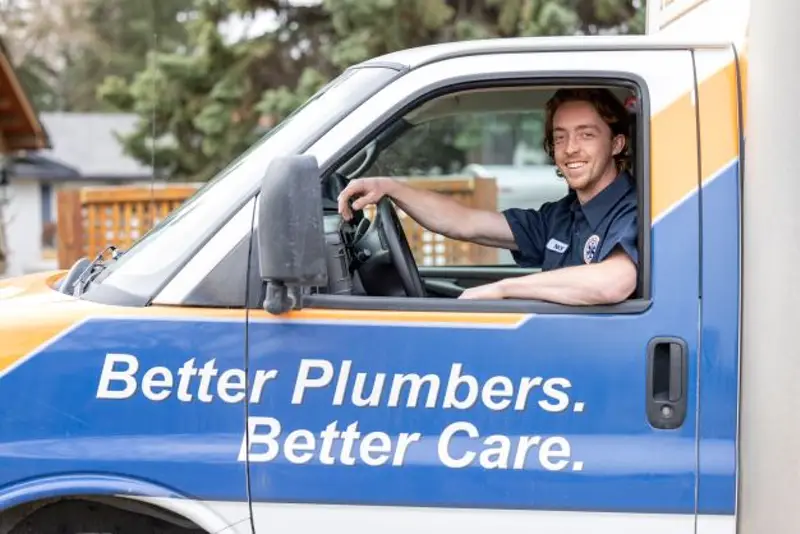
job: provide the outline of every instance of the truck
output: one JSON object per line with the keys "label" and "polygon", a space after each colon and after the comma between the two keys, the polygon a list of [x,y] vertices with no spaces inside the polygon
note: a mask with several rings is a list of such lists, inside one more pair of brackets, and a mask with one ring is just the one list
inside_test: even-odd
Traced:
{"label": "truck", "polygon": [[[68,269],[0,281],[0,532],[332,533],[509,531],[636,534],[731,534],[736,532],[740,389],[742,195],[749,2],[726,0],[648,2],[646,35],[494,39],[445,43],[389,53],[346,69],[127,250],[80,260]],[[631,173],[637,184],[640,259],[638,285],[630,299],[608,306],[571,306],[522,299],[468,300],[457,298],[466,287],[538,270],[510,265],[417,265],[403,230],[404,214],[385,198],[372,213],[346,222],[337,211],[336,196],[348,182],[365,175],[393,150],[413,162],[415,151],[402,143],[435,121],[540,110],[556,89],[568,86],[608,87],[625,103],[630,114]]]}

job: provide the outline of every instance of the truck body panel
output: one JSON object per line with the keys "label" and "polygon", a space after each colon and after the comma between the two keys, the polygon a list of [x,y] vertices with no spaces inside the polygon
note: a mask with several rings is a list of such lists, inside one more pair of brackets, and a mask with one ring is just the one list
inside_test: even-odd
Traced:
{"label": "truck body panel", "polygon": [[[213,532],[291,532],[323,528],[330,532],[389,532],[534,528],[562,532],[728,534],[735,532],[741,257],[741,202],[745,74],[746,2],[736,2],[736,21],[706,40],[696,31],[719,13],[719,2],[663,3],[648,8],[648,36],[633,37],[525,39],[447,44],[393,53],[364,63],[353,77],[300,111],[296,120],[228,168],[221,179],[143,241],[149,252],[135,250],[101,283],[114,290],[77,298],[56,291],[57,272],[0,281],[0,510],[48,497],[90,493],[154,503],[190,518]],[[615,82],[638,90],[636,164],[641,216],[641,293],[625,305],[587,312],[533,303],[503,308],[472,308],[442,299],[409,299],[400,309],[382,304],[380,299],[324,301],[277,318],[249,300],[259,280],[257,260],[248,247],[256,244],[260,171],[272,153],[311,154],[327,174],[395,118],[441,92],[559,82]],[[204,306],[209,284],[219,284],[231,305]],[[662,409],[684,400],[685,411],[674,429]],[[174,248],[180,260],[158,269],[152,259]],[[179,234],[200,225],[187,246]],[[142,294],[123,295],[140,278]]]}

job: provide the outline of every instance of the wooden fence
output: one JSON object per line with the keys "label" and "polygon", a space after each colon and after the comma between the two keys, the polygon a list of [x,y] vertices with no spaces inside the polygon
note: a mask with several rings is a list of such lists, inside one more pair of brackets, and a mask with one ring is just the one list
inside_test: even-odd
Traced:
{"label": "wooden fence", "polygon": [[[124,250],[193,194],[200,185],[194,184],[173,184],[164,186],[122,186],[92,187],[59,190],[57,204],[57,250],[59,268],[67,268],[84,255],[93,258],[106,247],[113,244]],[[426,230],[398,210],[410,246],[419,265],[454,265],[495,263],[497,258],[496,249],[451,240]],[[406,180],[413,186],[443,193],[468,206],[496,211],[497,195],[495,180],[486,178],[463,178],[441,179],[417,178]],[[366,210],[370,217],[373,210]]]}

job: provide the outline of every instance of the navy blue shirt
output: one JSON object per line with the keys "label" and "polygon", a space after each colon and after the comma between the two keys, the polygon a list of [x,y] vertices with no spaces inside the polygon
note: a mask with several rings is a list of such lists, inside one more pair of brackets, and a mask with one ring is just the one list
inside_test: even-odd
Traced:
{"label": "navy blue shirt", "polygon": [[574,191],[557,201],[544,203],[538,210],[514,208],[503,211],[512,231],[518,250],[511,251],[515,262],[522,267],[540,268],[544,271],[562,267],[601,262],[617,247],[621,247],[638,267],[637,230],[637,197],[633,180],[628,173],[622,172],[613,182],[584,205],[580,204]]}

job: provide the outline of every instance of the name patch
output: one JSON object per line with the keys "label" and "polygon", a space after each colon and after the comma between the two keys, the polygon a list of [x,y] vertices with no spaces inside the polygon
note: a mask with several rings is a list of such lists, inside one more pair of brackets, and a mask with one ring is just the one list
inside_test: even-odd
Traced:
{"label": "name patch", "polygon": [[545,247],[548,249],[554,251],[558,253],[563,253],[567,250],[569,245],[553,238],[551,238]]}

